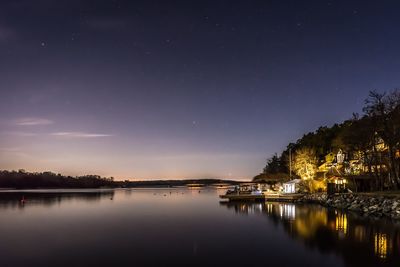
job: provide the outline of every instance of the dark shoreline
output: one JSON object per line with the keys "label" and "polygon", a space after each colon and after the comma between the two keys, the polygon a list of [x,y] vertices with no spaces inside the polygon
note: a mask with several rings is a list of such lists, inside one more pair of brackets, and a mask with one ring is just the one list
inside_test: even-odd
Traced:
{"label": "dark shoreline", "polygon": [[240,184],[242,182],[230,180],[212,179],[193,179],[189,180],[161,180],[139,181],[114,181],[111,185],[105,186],[91,186],[87,187],[83,186],[76,186],[72,187],[64,186],[34,186],[36,187],[29,186],[7,187],[1,187],[0,191],[13,190],[68,190],[101,189],[107,189],[130,188],[167,188],[185,186],[231,186]]}
{"label": "dark shoreline", "polygon": [[147,187],[166,187],[194,185],[236,185],[241,183],[240,181],[217,179],[219,178],[190,179],[170,180],[126,180],[117,181],[112,177],[102,177],[98,175],[86,175],[73,177],[49,172],[39,172],[35,173],[27,172],[23,170],[15,171],[0,170],[0,188],[3,189],[73,189],[108,188],[124,188]]}

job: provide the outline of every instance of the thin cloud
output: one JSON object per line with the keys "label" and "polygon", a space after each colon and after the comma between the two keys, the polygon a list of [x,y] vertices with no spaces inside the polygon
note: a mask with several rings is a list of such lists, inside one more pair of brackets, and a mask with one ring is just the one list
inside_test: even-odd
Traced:
{"label": "thin cloud", "polygon": [[44,125],[48,125],[53,124],[53,121],[49,120],[50,119],[40,118],[23,118],[15,120],[14,124],[20,126],[33,126]]}
{"label": "thin cloud", "polygon": [[63,137],[68,138],[93,138],[110,137],[114,135],[109,134],[96,133],[78,132],[56,132],[51,134],[53,136]]}

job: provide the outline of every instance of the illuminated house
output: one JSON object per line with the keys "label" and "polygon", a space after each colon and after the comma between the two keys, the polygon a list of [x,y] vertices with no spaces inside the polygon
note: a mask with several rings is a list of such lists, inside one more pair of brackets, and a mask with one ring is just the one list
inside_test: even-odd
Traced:
{"label": "illuminated house", "polygon": [[318,171],[321,172],[328,172],[330,169],[335,168],[340,168],[347,158],[347,154],[343,151],[340,148],[337,153],[331,152],[326,155],[325,154],[325,158],[324,163],[323,163],[319,166],[318,167]]}
{"label": "illuminated house", "polygon": [[343,162],[344,162],[346,158],[346,154],[344,153],[343,152],[340,148],[338,152],[336,155],[336,163],[339,164],[343,164]]}
{"label": "illuminated house", "polygon": [[299,189],[300,185],[301,179],[295,179],[288,182],[284,183],[283,184],[283,189],[284,193],[289,193],[287,194],[294,193],[298,193],[300,188]]}

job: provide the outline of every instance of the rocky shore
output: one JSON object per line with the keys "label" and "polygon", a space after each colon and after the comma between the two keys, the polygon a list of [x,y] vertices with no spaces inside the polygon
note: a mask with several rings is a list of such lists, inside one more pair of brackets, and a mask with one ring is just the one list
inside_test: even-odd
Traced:
{"label": "rocky shore", "polygon": [[329,196],[325,193],[317,193],[313,194],[308,194],[296,201],[299,203],[318,203],[324,206],[352,211],[359,213],[365,216],[372,217],[386,217],[398,220],[400,220],[400,198],[396,196],[381,196],[377,195],[355,194],[347,194],[333,195]]}

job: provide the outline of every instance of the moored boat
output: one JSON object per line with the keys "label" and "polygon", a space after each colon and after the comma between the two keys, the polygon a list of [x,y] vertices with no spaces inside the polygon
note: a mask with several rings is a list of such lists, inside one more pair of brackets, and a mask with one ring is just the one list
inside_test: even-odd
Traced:
{"label": "moored boat", "polygon": [[300,198],[304,195],[303,194],[297,193],[288,193],[276,191],[262,191],[260,184],[252,183],[248,183],[233,187],[235,188],[228,191],[224,195],[220,195],[220,198],[224,199],[228,199],[230,201],[288,201],[290,202]]}
{"label": "moored boat", "polygon": [[234,188],[227,191],[225,195],[220,195],[220,198],[224,199],[233,200],[240,200],[244,201],[247,200],[251,201],[264,200],[265,198],[264,194],[260,188],[259,184],[253,183],[245,183],[234,187]]}

